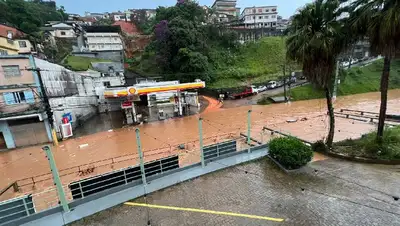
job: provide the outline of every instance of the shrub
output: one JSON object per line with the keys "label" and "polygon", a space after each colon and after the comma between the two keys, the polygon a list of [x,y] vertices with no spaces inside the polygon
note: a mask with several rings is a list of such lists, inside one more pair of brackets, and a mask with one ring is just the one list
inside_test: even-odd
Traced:
{"label": "shrub", "polygon": [[310,147],[304,144],[296,138],[290,137],[284,137],[282,138],[277,138],[270,141],[269,146],[269,150],[270,156],[276,160],[281,164],[288,169],[297,169],[307,164],[312,159],[313,153]]}
{"label": "shrub", "polygon": [[325,153],[323,152],[328,152],[329,150],[327,146],[325,145],[324,141],[320,140],[312,144],[312,151],[316,152]]}

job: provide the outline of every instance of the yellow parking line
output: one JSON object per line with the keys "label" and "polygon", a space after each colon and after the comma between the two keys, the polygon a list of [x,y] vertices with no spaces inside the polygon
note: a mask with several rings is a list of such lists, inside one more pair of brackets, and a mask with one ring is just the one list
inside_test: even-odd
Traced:
{"label": "yellow parking line", "polygon": [[187,208],[168,206],[155,205],[142,203],[125,202],[124,204],[132,206],[138,206],[152,208],[156,208],[181,211],[195,212],[212,214],[221,215],[250,218],[254,219],[267,220],[271,221],[280,222],[284,221],[284,219],[280,218],[274,218],[261,216],[245,214],[235,213],[229,212],[225,212],[209,210],[191,208]]}

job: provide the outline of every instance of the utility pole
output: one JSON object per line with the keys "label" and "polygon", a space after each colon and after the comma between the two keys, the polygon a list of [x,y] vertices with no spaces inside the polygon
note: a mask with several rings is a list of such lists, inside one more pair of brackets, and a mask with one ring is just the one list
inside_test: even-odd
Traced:
{"label": "utility pole", "polygon": [[45,111],[47,115],[48,121],[50,125],[51,132],[53,140],[53,142],[57,147],[58,145],[58,141],[54,128],[53,112],[52,112],[48,96],[46,90],[44,86],[43,80],[41,74],[41,69],[40,68],[36,68],[32,69],[28,69],[36,72],[38,77],[40,89],[42,96],[43,102],[45,106]]}
{"label": "utility pole", "polygon": [[287,102],[287,98],[286,83],[286,64],[284,63],[282,67],[283,69],[283,78],[284,82],[283,80],[284,92],[284,98],[285,102]]}

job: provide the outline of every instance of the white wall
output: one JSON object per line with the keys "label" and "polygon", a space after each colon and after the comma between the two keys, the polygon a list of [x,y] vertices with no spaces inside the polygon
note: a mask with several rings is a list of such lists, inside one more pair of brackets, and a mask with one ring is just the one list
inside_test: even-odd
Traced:
{"label": "white wall", "polygon": [[[33,46],[29,40],[21,39],[17,40],[16,40],[18,47],[18,53],[21,54],[26,53],[30,53],[33,47]],[[23,42],[25,43],[26,47],[23,47]]]}
{"label": "white wall", "polygon": [[35,58],[35,63],[37,67],[42,69],[41,74],[44,86],[49,98],[50,106],[54,113],[54,121],[57,133],[59,133],[63,114],[67,113],[71,113],[73,120],[72,119],[73,127],[77,126],[77,119],[85,120],[97,113],[98,100],[93,87],[93,82],[90,77],[85,77],[75,72],[70,71],[59,65],[48,62],[47,61]]}
{"label": "white wall", "polygon": [[121,36],[117,33],[86,33],[87,41],[89,48],[90,51],[97,51],[116,50],[123,50],[123,46]]}
{"label": "white wall", "polygon": [[83,121],[86,120],[97,113],[98,109],[97,110],[98,101],[96,96],[72,96],[70,97],[66,97],[50,98],[49,101],[51,107],[53,111],[56,130],[58,132],[60,131],[60,127],[62,123],[62,118],[64,114],[69,113],[72,115],[72,124],[74,129],[77,125],[79,119]]}
{"label": "white wall", "polygon": [[49,31],[54,37],[63,38],[75,38],[76,36],[75,37],[75,32],[71,29],[67,30],[63,29],[58,29],[60,30],[55,30]]}

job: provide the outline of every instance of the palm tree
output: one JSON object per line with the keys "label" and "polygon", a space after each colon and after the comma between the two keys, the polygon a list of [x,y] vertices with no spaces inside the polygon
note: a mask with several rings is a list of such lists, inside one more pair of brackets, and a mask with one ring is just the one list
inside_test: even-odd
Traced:
{"label": "palm tree", "polygon": [[308,4],[303,8],[293,17],[292,24],[289,29],[289,36],[287,40],[287,54],[288,58],[298,62],[302,65],[303,72],[307,79],[316,87],[322,89],[325,93],[330,121],[329,133],[326,140],[326,144],[330,149],[333,143],[335,123],[334,112],[332,101],[332,90],[334,75],[336,68],[336,63],[338,56],[346,46],[346,41],[345,28],[339,19],[342,13],[339,0],[316,0],[312,3]]}
{"label": "palm tree", "polygon": [[353,29],[352,30],[361,37],[368,36],[372,52],[376,54],[380,54],[384,56],[384,62],[380,85],[381,97],[381,101],[377,137],[378,142],[382,142],[387,105],[387,94],[389,82],[390,66],[391,61],[395,58],[396,54],[400,48],[400,0],[357,0],[350,5],[350,22]]}

